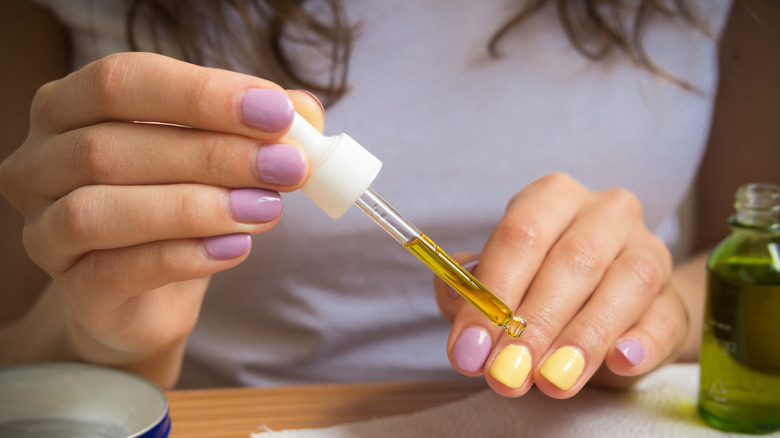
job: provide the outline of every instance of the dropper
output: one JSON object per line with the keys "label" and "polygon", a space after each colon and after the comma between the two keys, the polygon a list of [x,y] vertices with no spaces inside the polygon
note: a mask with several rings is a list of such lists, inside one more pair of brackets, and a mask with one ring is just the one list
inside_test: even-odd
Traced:
{"label": "dropper", "polygon": [[380,197],[370,186],[382,167],[382,163],[348,135],[343,133],[335,136],[325,136],[296,113],[293,123],[286,136],[300,145],[308,156],[310,169],[309,178],[300,190],[333,219],[337,219],[355,204],[400,243],[471,304],[479,310],[494,324],[504,328],[511,337],[516,338],[522,334],[526,326],[526,318],[514,314],[512,309],[487,289],[466,270],[443,251],[431,240]]}

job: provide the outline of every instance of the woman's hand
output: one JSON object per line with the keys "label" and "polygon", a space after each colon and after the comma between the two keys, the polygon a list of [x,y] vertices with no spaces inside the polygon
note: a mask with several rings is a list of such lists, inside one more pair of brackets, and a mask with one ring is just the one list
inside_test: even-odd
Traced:
{"label": "woman's hand", "polygon": [[[604,363],[612,376],[636,376],[652,370],[678,353],[688,334],[688,319],[685,306],[671,284],[672,265],[670,253],[662,242],[644,226],[640,203],[630,192],[620,189],[591,192],[565,174],[551,174],[538,180],[519,192],[511,201],[488,241],[474,269],[475,276],[490,290],[529,322],[521,338],[512,339],[441,282],[436,282],[437,299],[443,314],[454,322],[447,348],[452,365],[463,374],[474,376],[484,374],[490,386],[498,393],[512,397],[523,395],[534,385],[553,398],[567,398],[577,393]],[[460,261],[475,260],[475,255],[460,255]],[[619,379],[607,379],[606,383],[616,385]]]}
{"label": "woman's hand", "polygon": [[110,55],[64,78],[45,85],[37,92],[31,108],[31,128],[25,143],[0,166],[0,190],[25,218],[24,243],[30,257],[54,279],[37,306],[51,306],[49,310],[34,309],[30,314],[60,312],[69,352],[76,359],[128,367],[166,355],[180,357],[184,340],[194,326],[210,275],[235,266],[246,258],[251,246],[250,233],[265,233],[277,223],[282,207],[278,191],[296,190],[304,181],[308,168],[303,151],[281,139],[293,120],[294,106],[317,127],[322,127],[322,112],[316,100],[301,92],[286,93],[274,83],[241,74],[195,66],[158,55],[137,53]]}

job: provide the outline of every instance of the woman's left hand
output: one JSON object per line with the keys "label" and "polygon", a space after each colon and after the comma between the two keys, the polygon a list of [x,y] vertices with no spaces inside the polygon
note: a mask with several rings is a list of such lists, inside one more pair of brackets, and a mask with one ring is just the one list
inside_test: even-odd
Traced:
{"label": "woman's left hand", "polygon": [[[512,339],[441,281],[436,280],[436,296],[442,312],[453,324],[447,348],[451,363],[461,373],[471,376],[483,375],[497,393],[512,397],[523,395],[534,385],[553,398],[573,397],[605,364],[607,375],[599,374],[601,382],[616,385],[626,376],[641,375],[676,357],[689,332],[686,307],[671,284],[672,258],[664,243],[651,233],[643,222],[641,205],[634,195],[623,189],[590,191],[567,175],[556,173],[540,178],[514,196],[485,246],[473,271],[476,278],[511,308],[527,319],[528,327],[520,338]],[[465,263],[476,256],[461,255],[455,258]]]}

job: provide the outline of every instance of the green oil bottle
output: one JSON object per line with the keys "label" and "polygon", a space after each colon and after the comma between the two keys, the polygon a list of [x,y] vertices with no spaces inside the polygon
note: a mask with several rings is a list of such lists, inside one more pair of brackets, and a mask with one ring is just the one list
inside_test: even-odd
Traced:
{"label": "green oil bottle", "polygon": [[735,213],[728,221],[733,232],[715,248],[708,261],[707,293],[700,360],[699,412],[704,420],[714,427],[728,431],[748,433],[767,433],[780,430],[780,186],[765,184],[750,184],[739,188],[736,195]]}

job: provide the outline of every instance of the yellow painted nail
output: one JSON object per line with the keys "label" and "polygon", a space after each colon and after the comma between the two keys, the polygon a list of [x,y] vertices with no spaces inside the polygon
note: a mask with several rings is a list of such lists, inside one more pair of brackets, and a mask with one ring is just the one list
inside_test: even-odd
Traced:
{"label": "yellow painted nail", "polygon": [[523,385],[531,369],[531,356],[529,351],[525,346],[517,345],[507,345],[498,355],[494,360],[490,367],[490,374],[497,380],[508,387],[513,388],[518,388]]}
{"label": "yellow painted nail", "polygon": [[562,390],[567,390],[572,387],[582,373],[585,364],[582,352],[578,349],[569,346],[565,346],[558,349],[545,361],[540,370],[541,374],[549,381]]}

